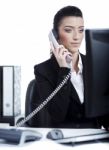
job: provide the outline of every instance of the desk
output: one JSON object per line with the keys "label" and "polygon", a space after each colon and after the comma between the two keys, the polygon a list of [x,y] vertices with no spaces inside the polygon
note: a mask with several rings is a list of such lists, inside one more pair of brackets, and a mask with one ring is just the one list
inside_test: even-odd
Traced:
{"label": "desk", "polygon": [[[35,149],[40,150],[68,150],[90,150],[94,149],[92,150],[103,149],[108,150],[109,148],[109,143],[99,143],[85,144],[81,145],[73,146],[62,145],[55,142],[47,139],[46,137],[47,133],[52,129],[46,128],[47,129],[43,128],[28,128],[30,131],[30,129],[34,131],[38,131],[38,132],[42,133],[43,137],[40,141],[30,142],[32,143],[27,143],[21,146],[11,145],[2,145],[1,143],[0,148],[3,150],[17,150],[15,149],[24,150],[31,150],[35,148]],[[82,134],[82,130],[90,132],[93,132],[90,130],[94,130],[92,131],[96,132],[96,130],[100,130],[102,133],[101,129],[62,129],[64,136],[67,137],[77,134],[79,135]]]}

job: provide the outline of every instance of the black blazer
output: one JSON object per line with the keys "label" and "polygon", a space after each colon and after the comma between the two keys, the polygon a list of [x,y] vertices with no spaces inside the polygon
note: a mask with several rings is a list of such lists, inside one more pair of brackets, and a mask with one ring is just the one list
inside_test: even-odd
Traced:
{"label": "black blazer", "polygon": [[[37,127],[49,127],[68,128],[99,128],[102,126],[101,125],[97,118],[89,119],[85,117],[85,111],[84,104],[85,103],[81,104],[77,93],[74,87],[69,79],[65,85],[62,88],[43,109],[39,112],[32,118],[30,122],[30,126]],[[45,100],[59,84],[69,72],[71,70],[68,68],[60,68],[54,56],[53,56],[48,60],[46,61],[34,66],[34,70],[36,81],[36,88],[33,100],[32,99],[31,106],[32,110],[33,110]],[[85,67],[85,56],[81,54],[81,56],[84,68]],[[83,80],[84,78],[84,69],[83,70]]]}

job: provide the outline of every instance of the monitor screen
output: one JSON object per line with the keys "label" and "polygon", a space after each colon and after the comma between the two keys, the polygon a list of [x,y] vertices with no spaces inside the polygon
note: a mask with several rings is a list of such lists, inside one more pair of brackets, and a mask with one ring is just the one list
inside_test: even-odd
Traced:
{"label": "monitor screen", "polygon": [[109,29],[88,29],[85,31],[86,45],[86,59],[85,78],[85,104],[86,116],[89,117],[93,117],[102,116],[108,114],[109,114]]}

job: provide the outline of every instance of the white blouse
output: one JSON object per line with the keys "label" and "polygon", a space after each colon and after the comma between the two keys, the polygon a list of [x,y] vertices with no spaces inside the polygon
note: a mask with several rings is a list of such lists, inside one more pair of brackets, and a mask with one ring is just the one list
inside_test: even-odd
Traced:
{"label": "white blouse", "polygon": [[83,78],[82,69],[83,71],[83,66],[80,54],[79,57],[78,66],[79,70],[76,74],[76,71],[72,69],[71,77],[71,81],[74,86],[74,88],[75,88],[77,92],[81,103],[85,102],[84,101],[84,89]]}

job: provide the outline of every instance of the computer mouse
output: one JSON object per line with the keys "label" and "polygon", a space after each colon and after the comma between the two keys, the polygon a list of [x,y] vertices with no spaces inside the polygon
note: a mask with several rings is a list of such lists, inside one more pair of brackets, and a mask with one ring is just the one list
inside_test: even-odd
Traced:
{"label": "computer mouse", "polygon": [[57,140],[65,138],[64,137],[63,132],[59,129],[54,129],[48,132],[46,137],[49,139],[53,140]]}

